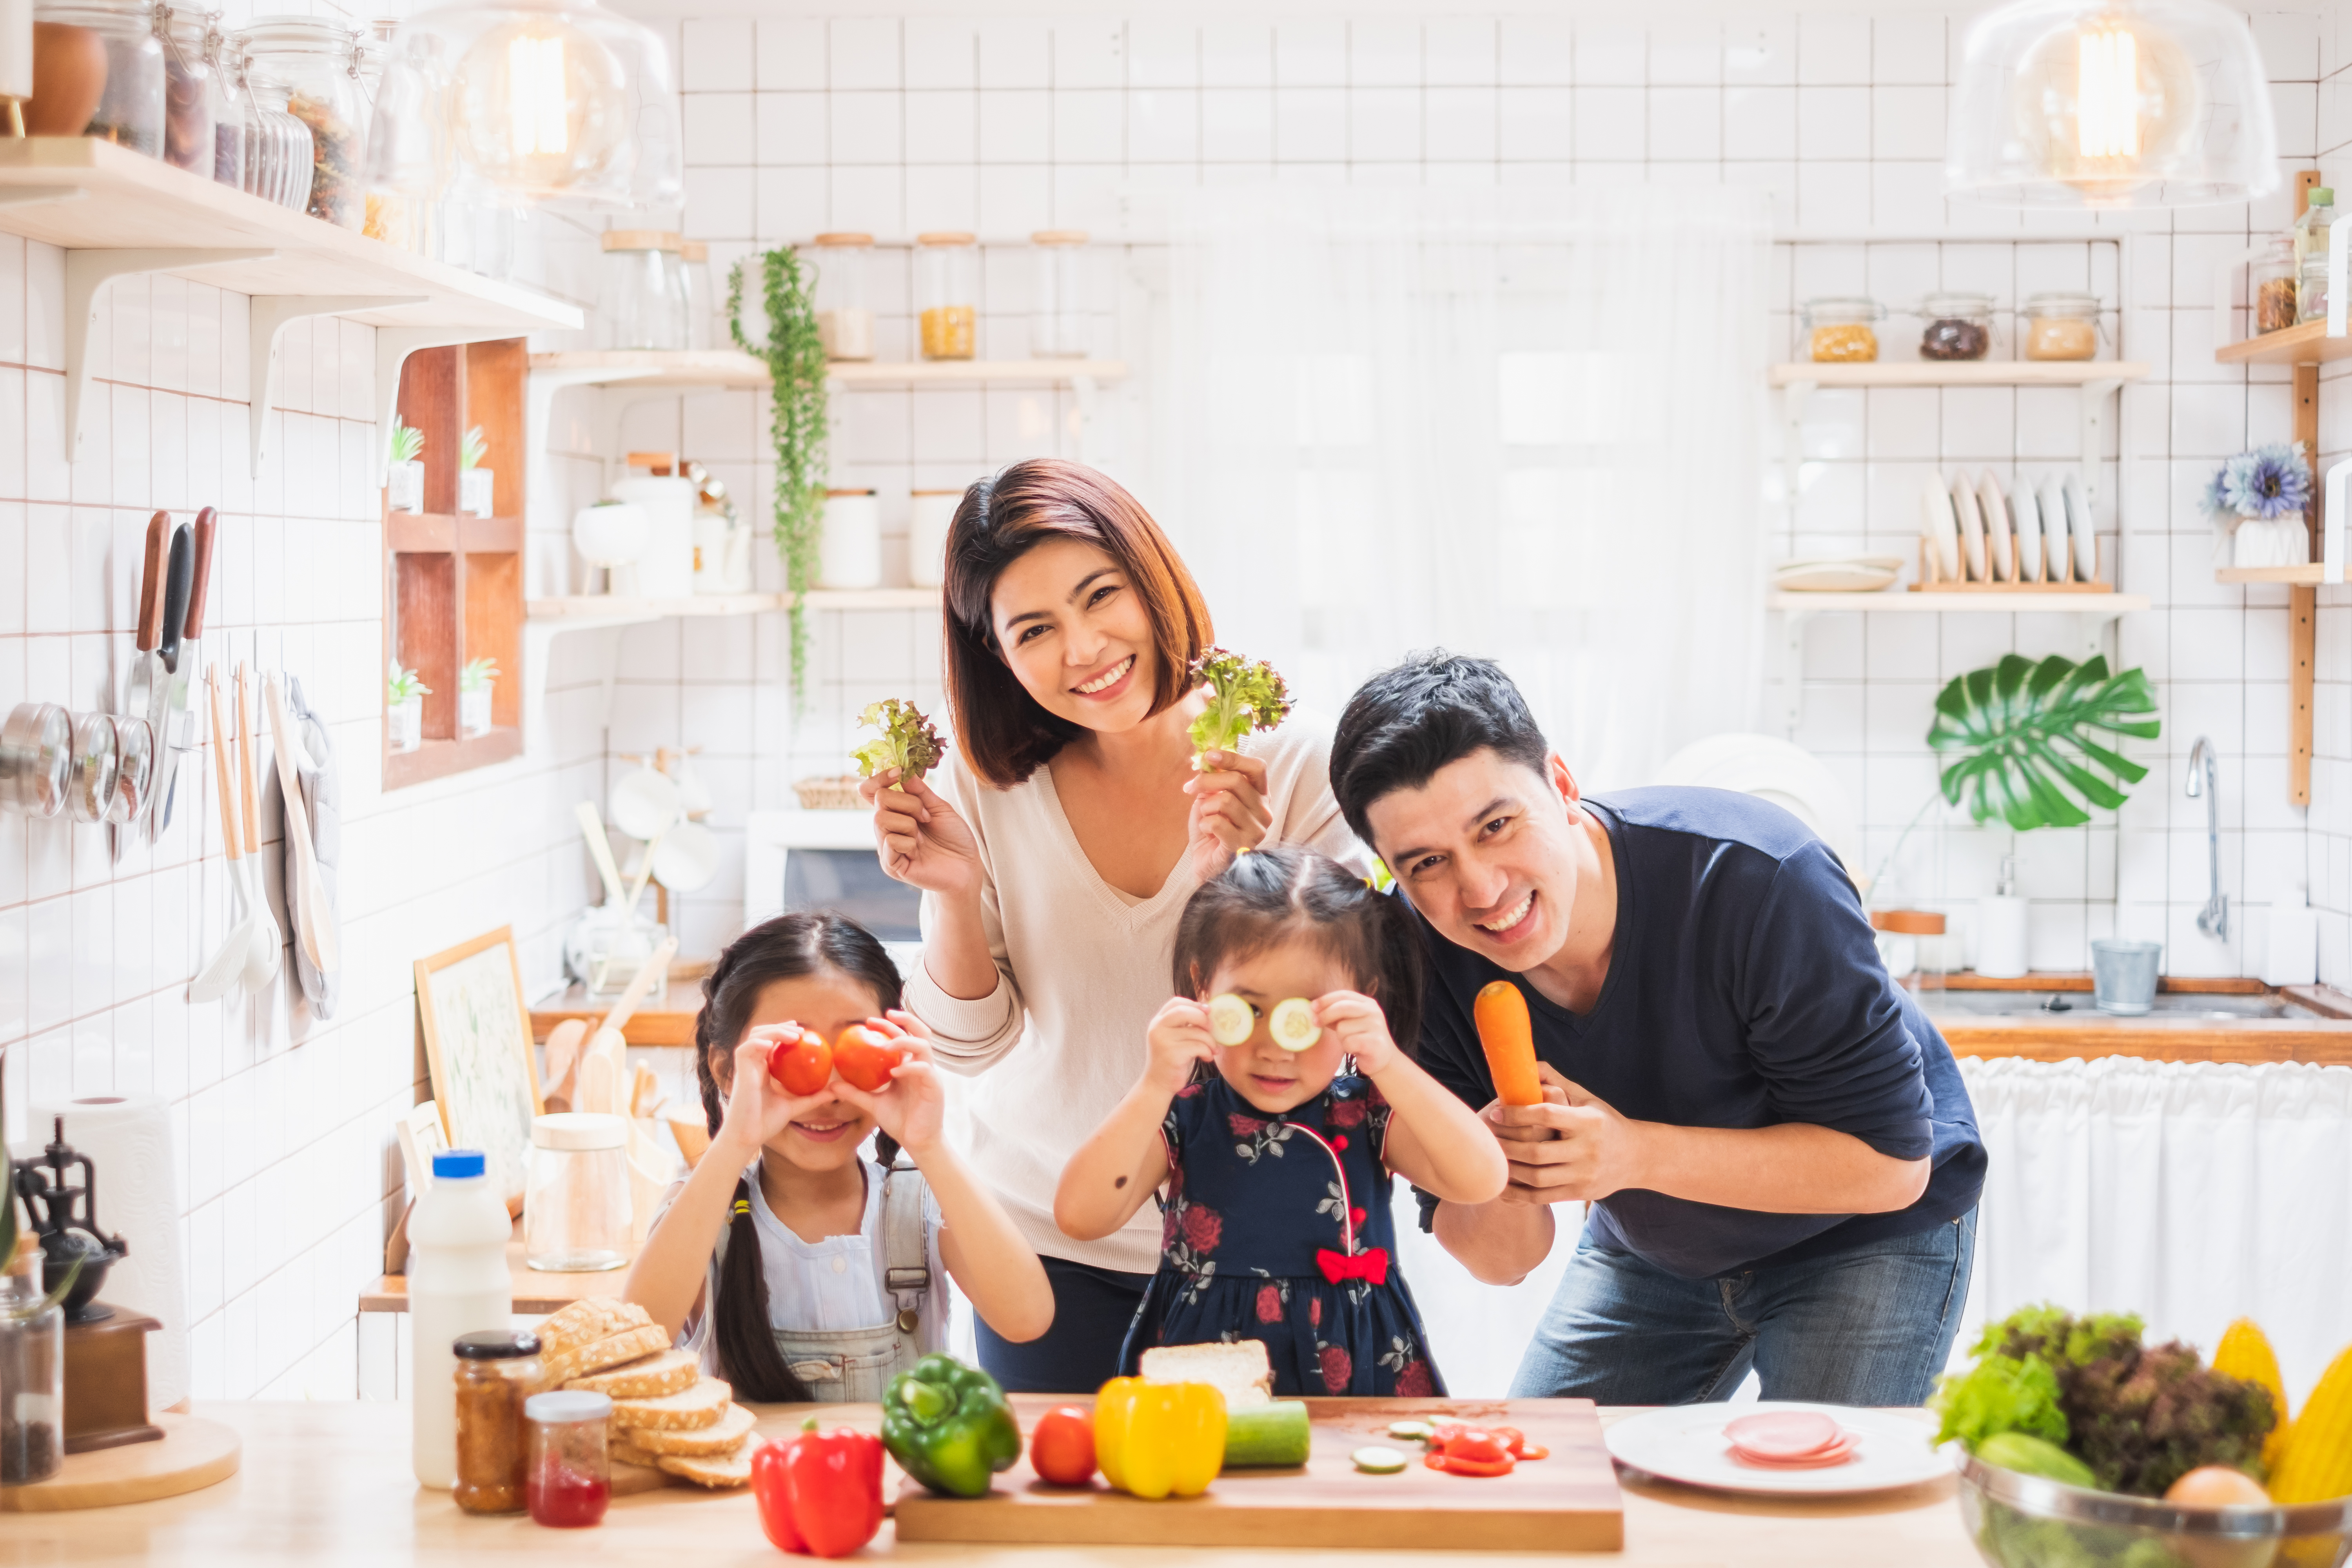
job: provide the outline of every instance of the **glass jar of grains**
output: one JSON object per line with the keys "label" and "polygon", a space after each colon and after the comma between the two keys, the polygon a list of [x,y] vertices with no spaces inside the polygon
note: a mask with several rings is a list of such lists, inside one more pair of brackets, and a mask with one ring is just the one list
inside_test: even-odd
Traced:
{"label": "glass jar of grains", "polygon": [[928,360],[969,360],[975,357],[978,286],[978,250],[974,235],[963,232],[930,232],[918,236],[916,291],[922,357]]}
{"label": "glass jar of grains", "polygon": [[353,231],[363,228],[366,206],[362,184],[366,104],[362,89],[352,29],[348,24],[309,17],[279,16],[257,20],[238,34],[247,60],[247,82],[268,108],[281,108],[310,132],[313,173],[305,210],[311,216]]}
{"label": "glass jar of grains", "polygon": [[2095,357],[2101,305],[2096,295],[2073,291],[2053,291],[2031,295],[2026,301],[2025,359],[2039,361],[2087,361]]}
{"label": "glass jar of grains", "polygon": [[152,0],[35,0],[33,21],[60,26],[68,31],[58,36],[81,43],[78,34],[93,35],[104,58],[98,101],[82,128],[67,132],[105,140],[151,156],[162,157],[164,143],[165,78],[163,46]]}
{"label": "glass jar of grains", "polygon": [[816,271],[814,303],[822,347],[828,361],[866,362],[875,358],[874,315],[869,296],[869,279],[873,258],[873,237],[867,233],[841,231],[818,234],[814,240]]}
{"label": "glass jar of grains", "polygon": [[523,1407],[544,1374],[538,1338],[530,1331],[499,1330],[468,1332],[454,1340],[457,1435],[454,1500],[462,1510],[473,1513],[509,1513],[523,1510],[529,1469],[529,1427]]}
{"label": "glass jar of grains", "polygon": [[1807,358],[1817,363],[1853,363],[1875,361],[1878,357],[1878,343],[1874,327],[1885,313],[1876,301],[1861,297],[1828,297],[1806,300],[1801,309]]}
{"label": "glass jar of grains", "polygon": [[1977,292],[1948,291],[1926,295],[1916,312],[1926,322],[1918,350],[1922,360],[1946,362],[1985,360],[1990,346],[1994,302],[1990,295]]}

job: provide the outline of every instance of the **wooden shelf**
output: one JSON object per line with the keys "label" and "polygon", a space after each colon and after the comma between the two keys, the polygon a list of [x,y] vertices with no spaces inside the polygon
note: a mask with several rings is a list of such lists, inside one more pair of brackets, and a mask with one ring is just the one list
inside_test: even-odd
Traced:
{"label": "wooden shelf", "polygon": [[862,590],[814,590],[805,597],[809,608],[817,610],[850,610],[937,609],[941,602],[941,590],[937,588],[896,587]]}
{"label": "wooden shelf", "polygon": [[[755,388],[769,384],[767,367],[756,357],[735,350],[705,351],[603,351],[533,354],[530,365],[534,374],[558,375],[571,384],[621,385],[642,390],[698,386]],[[828,366],[828,380],[845,387],[959,386],[1009,384],[1074,384],[1082,380],[1097,384],[1123,379],[1129,370],[1124,361],[1067,360],[899,362],[835,362]]]}
{"label": "wooden shelf", "polygon": [[1773,386],[1806,384],[1821,387],[2021,386],[2081,386],[2096,383],[2135,381],[2145,377],[2150,370],[2146,363],[2119,361],[1979,361],[1957,362],[1788,363],[1772,365],[1769,375]]}
{"label": "wooden shelf", "polygon": [[2218,569],[2215,575],[2217,583],[2243,584],[2273,584],[2304,586],[2315,586],[2323,584],[2325,566],[2317,562],[2300,565],[2267,567],[2229,567]]}
{"label": "wooden shelf", "polygon": [[[790,610],[794,597],[788,594],[699,595],[684,599],[656,599],[596,595],[536,599],[527,605],[527,619],[539,623],[594,622],[601,626],[664,618],[722,616]],[[814,590],[805,597],[808,609],[821,610],[934,609],[940,602],[940,589],[883,588],[869,590]]]}
{"label": "wooden shelf", "polygon": [[383,761],[383,787],[390,791],[520,757],[524,750],[522,731],[518,728],[494,728],[485,734],[452,739],[425,739],[416,750],[405,752],[386,751]]}
{"label": "wooden shelf", "polygon": [[2218,347],[2215,355],[2218,363],[2234,364],[2315,364],[2352,356],[2352,337],[2329,338],[2325,321],[2313,321]]}
{"label": "wooden shelf", "polygon": [[1836,593],[1775,592],[1768,595],[1767,607],[1775,611],[1803,613],[1843,611],[1896,613],[2074,614],[2109,617],[2150,608],[2148,597],[2107,592],[1994,591]]}

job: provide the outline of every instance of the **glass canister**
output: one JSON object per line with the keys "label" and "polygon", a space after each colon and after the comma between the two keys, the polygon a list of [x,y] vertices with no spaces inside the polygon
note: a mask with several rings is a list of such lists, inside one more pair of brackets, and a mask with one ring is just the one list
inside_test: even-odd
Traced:
{"label": "glass canister", "polygon": [[916,290],[922,358],[929,360],[969,360],[975,357],[978,286],[978,250],[975,236],[965,232],[933,232],[918,235]]}
{"label": "glass canister", "polygon": [[1927,294],[1916,312],[1926,321],[1918,351],[1922,360],[1942,362],[1983,361],[1990,352],[1994,302],[1990,294],[1964,291],[1948,291]]}
{"label": "glass canister", "polygon": [[562,1528],[593,1526],[603,1519],[610,1500],[610,1474],[606,1424],[613,1411],[612,1400],[604,1394],[583,1390],[538,1394],[526,1400],[525,1413],[530,1425],[526,1500],[530,1518],[541,1526]]}
{"label": "glass canister", "polygon": [[1874,324],[1885,318],[1885,310],[1874,300],[1858,297],[1825,297],[1806,300],[1800,310],[1806,338],[1806,357],[1815,363],[1851,363],[1876,361],[1879,352]]}
{"label": "glass canister", "polygon": [[221,105],[206,41],[216,26],[219,13],[179,6],[159,7],[157,26],[163,42],[165,81],[165,117],[163,159],[174,166],[212,178],[217,156],[215,128]]}
{"label": "glass canister", "polygon": [[830,232],[817,235],[813,242],[816,272],[814,304],[822,344],[828,360],[863,362],[875,358],[874,316],[869,295],[874,241],[870,233]]}
{"label": "glass canister", "polygon": [[680,251],[680,284],[687,323],[688,347],[698,352],[713,348],[712,288],[706,241],[683,240]]}
{"label": "glass canister", "polygon": [[311,216],[354,231],[363,227],[365,208],[361,175],[363,164],[366,105],[362,95],[352,29],[346,23],[283,16],[258,19],[237,35],[247,59],[247,82],[266,105],[289,114],[310,132],[313,170],[305,210]]}
{"label": "glass canister", "polygon": [[528,1330],[492,1330],[465,1333],[452,1342],[455,1360],[456,1459],[453,1500],[462,1510],[473,1513],[509,1513],[523,1510],[529,1468],[529,1427],[523,1408],[545,1373],[537,1336]]}
{"label": "glass canister", "polygon": [[241,82],[241,74],[231,38],[215,13],[209,21],[204,43],[204,53],[215,97],[215,141],[212,176],[216,183],[240,189],[245,188],[245,172],[247,154],[249,107]]}
{"label": "glass canister", "polygon": [[602,313],[610,349],[674,351],[688,347],[681,235],[652,230],[607,230],[602,237],[604,262]]}
{"label": "glass canister", "polygon": [[2258,335],[2294,326],[2298,321],[2297,275],[2293,241],[2283,236],[2268,241],[2261,256],[2250,264],[2249,283],[2252,304],[2252,332]]}
{"label": "glass canister", "polygon": [[105,73],[98,104],[79,134],[99,138],[157,158],[163,151],[165,114],[164,54],[152,0],[35,0],[35,21],[81,28],[98,36],[105,56]]}
{"label": "glass canister", "polygon": [[524,1245],[527,1265],[535,1270],[557,1272],[603,1271],[623,1266],[629,1258],[632,1205],[625,1147],[628,1126],[624,1117],[602,1113],[558,1112],[533,1118],[523,1212]]}
{"label": "glass canister", "polygon": [[2086,361],[2096,357],[2101,304],[2096,295],[2074,291],[2051,291],[2031,295],[2026,301],[2025,359],[2040,361]]}
{"label": "glass canister", "polygon": [[[379,188],[373,175],[378,164],[371,144],[369,162],[362,166],[363,214],[362,233],[410,252],[421,251],[425,242],[419,223],[426,203],[401,193]],[[362,107],[361,122],[366,129],[366,140],[372,141],[382,112],[382,89],[396,22],[378,19],[353,33],[354,61]]]}
{"label": "glass canister", "polygon": [[0,1486],[26,1484],[56,1475],[63,1459],[63,1310],[58,1305],[42,1308],[44,1260],[37,1238],[24,1236],[0,1278]]}
{"label": "glass canister", "polygon": [[1031,333],[1031,353],[1040,358],[1085,358],[1087,349],[1084,277],[1088,237],[1086,231],[1074,229],[1039,230],[1031,235],[1037,258]]}

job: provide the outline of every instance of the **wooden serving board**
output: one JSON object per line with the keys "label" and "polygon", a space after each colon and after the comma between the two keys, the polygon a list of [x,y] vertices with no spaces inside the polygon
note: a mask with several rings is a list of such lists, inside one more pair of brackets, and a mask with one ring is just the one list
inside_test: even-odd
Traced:
{"label": "wooden serving board", "polygon": [[68,1455],[58,1473],[42,1481],[0,1489],[0,1512],[49,1512],[108,1507],[166,1498],[212,1486],[237,1472],[242,1444],[235,1429],[204,1417],[157,1412],[151,1419],[165,1432],[163,1439]]}
{"label": "wooden serving board", "polygon": [[[1310,1459],[1303,1468],[1229,1471],[1199,1499],[1149,1501],[1108,1489],[1097,1476],[1086,1489],[1051,1487],[1037,1479],[1025,1454],[984,1499],[940,1498],[909,1480],[901,1485],[895,1508],[898,1540],[961,1542],[1236,1547],[1352,1547],[1436,1550],[1572,1551],[1622,1549],[1622,1501],[1593,1403],[1588,1400],[1318,1399],[1307,1399],[1313,1436]],[[1552,1450],[1545,1460],[1522,1464],[1507,1477],[1476,1479],[1430,1470],[1421,1463],[1421,1445],[1388,1438],[1389,1424],[1404,1419],[1508,1423]],[[1349,1456],[1357,1448],[1375,1444],[1395,1448],[1411,1461],[1402,1474],[1373,1475],[1357,1471]],[[1072,1400],[1012,1395],[1025,1436],[1042,1412]]]}

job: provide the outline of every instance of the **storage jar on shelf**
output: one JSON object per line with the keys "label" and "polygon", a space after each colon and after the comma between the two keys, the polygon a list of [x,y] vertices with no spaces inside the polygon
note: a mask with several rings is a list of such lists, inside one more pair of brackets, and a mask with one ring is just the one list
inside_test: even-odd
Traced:
{"label": "storage jar on shelf", "polygon": [[1031,354],[1040,358],[1085,358],[1087,353],[1085,277],[1088,235],[1082,229],[1039,230],[1031,236],[1037,258],[1031,328]]}
{"label": "storage jar on shelf", "polygon": [[1916,312],[1926,322],[1918,348],[1921,360],[1939,362],[1970,362],[1985,360],[1990,348],[1994,301],[1989,294],[1967,291],[1943,291],[1926,295]]}
{"label": "storage jar on shelf", "polygon": [[215,143],[211,175],[215,182],[237,189],[246,189],[246,163],[248,153],[250,106],[241,82],[241,71],[233,42],[217,14],[212,16],[203,47],[213,89],[215,106]]}
{"label": "storage jar on shelf", "polygon": [[874,243],[871,234],[845,231],[818,234],[813,242],[814,268],[814,302],[821,343],[828,361],[867,362],[875,358],[874,316],[869,290]]}
{"label": "storage jar on shelf", "polygon": [[222,57],[242,107],[243,138],[243,189],[263,199],[299,212],[307,207],[315,163],[309,129],[283,109],[283,93],[272,93],[257,87],[240,37],[232,36],[225,41]]}
{"label": "storage jar on shelf", "polygon": [[2328,255],[2335,211],[2332,187],[2315,186],[2307,193],[2305,209],[2293,227],[2292,245],[2296,265],[2298,321],[2326,321],[2328,311],[2327,296]]}
{"label": "storage jar on shelf", "polygon": [[882,577],[879,515],[877,492],[870,489],[831,489],[826,491],[819,551],[818,586],[827,589],[855,590],[879,587]]}
{"label": "storage jar on shelf", "polygon": [[218,156],[215,130],[222,104],[206,44],[218,21],[218,13],[187,6],[159,6],[156,26],[163,44],[165,84],[164,162],[211,179]]}
{"label": "storage jar on shelf", "polygon": [[1874,328],[1885,312],[1876,301],[1861,297],[1825,297],[1806,300],[1801,308],[1802,327],[1805,333],[1805,358],[1816,363],[1872,363],[1878,358],[1878,342]]}
{"label": "storage jar on shelf", "polygon": [[911,491],[909,530],[909,584],[925,589],[943,586],[946,543],[954,515],[965,492],[959,489],[921,489]]}
{"label": "storage jar on shelf", "polygon": [[105,140],[152,157],[163,156],[165,121],[165,69],[153,0],[35,0],[35,21],[79,28],[95,37],[103,54],[102,85],[94,108],[81,130],[67,132]]}
{"label": "storage jar on shelf", "polygon": [[683,236],[671,232],[649,230],[608,230],[602,237],[604,256],[603,310],[608,349],[674,351],[688,347]]}
{"label": "storage jar on shelf", "polygon": [[2252,332],[2257,335],[2282,330],[2297,324],[2297,280],[2294,245],[2288,237],[2279,236],[2267,243],[2262,254],[2250,264],[2249,281],[2252,305]]}
{"label": "storage jar on shelf", "polygon": [[2030,295],[2025,305],[2024,358],[2035,361],[2087,361],[2096,357],[2101,304],[2096,295],[2077,291],[2052,291]]}
{"label": "storage jar on shelf", "polygon": [[247,82],[265,106],[285,111],[310,132],[313,172],[304,210],[313,216],[356,232],[363,227],[366,209],[362,184],[367,106],[362,93],[352,27],[347,24],[303,16],[272,16],[255,21],[237,35],[247,61]]}
{"label": "storage jar on shelf", "polygon": [[676,474],[677,459],[673,453],[631,452],[626,458],[633,474],[614,485],[614,498],[641,507],[646,521],[646,542],[633,563],[613,570],[612,593],[664,600],[684,600],[693,595],[695,485]]}
{"label": "storage jar on shelf", "polygon": [[932,232],[918,236],[916,288],[921,355],[925,360],[970,360],[975,357],[978,286],[978,250],[975,236],[962,232]]}
{"label": "storage jar on shelf", "polygon": [[680,291],[687,320],[687,345],[690,350],[704,351],[714,347],[713,298],[707,242],[688,239],[680,242]]}

